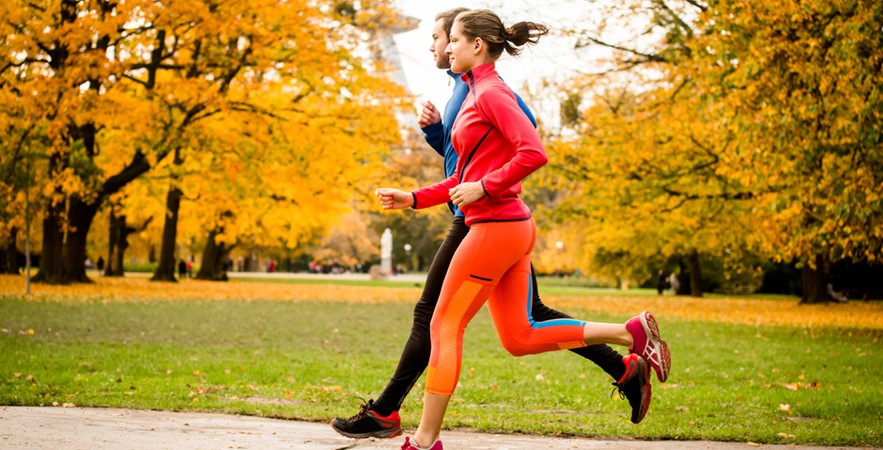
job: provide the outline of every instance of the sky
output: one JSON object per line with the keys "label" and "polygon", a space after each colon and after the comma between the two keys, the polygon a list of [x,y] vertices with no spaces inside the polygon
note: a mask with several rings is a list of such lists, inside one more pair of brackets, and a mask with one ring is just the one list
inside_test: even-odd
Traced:
{"label": "sky", "polygon": [[[537,115],[552,114],[548,107],[539,104],[531,104],[531,99],[525,95],[526,83],[536,88],[543,77],[559,80],[572,76],[579,70],[586,72],[591,71],[594,59],[601,56],[584,50],[578,53],[573,50],[574,40],[561,35],[560,30],[588,14],[591,3],[586,1],[549,0],[542,2],[519,0],[498,1],[490,0],[449,2],[429,2],[425,0],[399,0],[400,10],[405,14],[420,20],[419,28],[394,36],[409,89],[418,99],[418,105],[428,99],[442,110],[451,92],[450,77],[443,71],[436,68],[429,50],[435,14],[455,7],[484,8],[495,11],[507,26],[519,21],[528,20],[542,23],[550,27],[552,34],[542,37],[538,45],[525,47],[521,55],[515,58],[504,53],[497,63],[497,69],[507,84],[524,97]],[[535,103],[541,100],[533,99]]]}

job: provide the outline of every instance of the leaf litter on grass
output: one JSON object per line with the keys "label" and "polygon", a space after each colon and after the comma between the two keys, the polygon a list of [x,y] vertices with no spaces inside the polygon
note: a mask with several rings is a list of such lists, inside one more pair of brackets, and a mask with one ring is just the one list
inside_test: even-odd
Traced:
{"label": "leaf litter on grass", "polygon": [[[576,308],[614,315],[628,316],[644,310],[650,310],[661,320],[673,320],[700,321],[749,325],[777,325],[811,329],[829,327],[883,330],[883,302],[861,302],[803,305],[796,298],[792,301],[777,299],[726,297],[700,298],[660,296],[604,296],[544,295],[543,301],[553,308]],[[214,300],[223,301],[292,301],[367,303],[415,303],[422,289],[414,287],[375,287],[336,285],[259,283],[249,282],[215,282],[195,280],[184,280],[178,283],[152,282],[145,278],[121,278],[95,277],[92,284],[58,285],[32,284],[32,299],[36,301],[81,302]],[[0,275],[0,296],[24,291],[24,277],[15,275]]]}

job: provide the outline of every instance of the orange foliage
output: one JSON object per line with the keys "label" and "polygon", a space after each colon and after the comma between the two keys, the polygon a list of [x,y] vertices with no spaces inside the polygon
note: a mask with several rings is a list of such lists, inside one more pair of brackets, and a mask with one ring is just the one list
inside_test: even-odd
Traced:
{"label": "orange foliage", "polygon": [[[662,320],[702,321],[762,326],[787,326],[808,328],[838,327],[883,330],[883,302],[855,302],[833,305],[801,305],[795,300],[732,298],[641,297],[567,296],[546,295],[543,299],[550,306],[565,310],[579,308],[588,311],[627,316],[645,309],[650,310]],[[254,301],[306,301],[372,303],[414,303],[419,297],[421,289],[414,287],[385,287],[237,282],[222,283],[192,280],[171,284],[151,282],[146,278],[113,278],[97,277],[93,285],[81,284],[64,286],[39,284],[31,286],[33,301],[80,302],[209,300]],[[24,293],[24,280],[22,276],[0,275],[0,293]]]}

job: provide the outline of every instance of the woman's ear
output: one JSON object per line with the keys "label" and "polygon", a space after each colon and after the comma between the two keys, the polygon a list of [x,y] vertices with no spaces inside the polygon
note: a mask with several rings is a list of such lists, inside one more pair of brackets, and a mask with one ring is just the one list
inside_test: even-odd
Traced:
{"label": "woman's ear", "polygon": [[484,43],[482,39],[477,37],[474,41],[474,54],[478,54],[481,50],[484,44]]}

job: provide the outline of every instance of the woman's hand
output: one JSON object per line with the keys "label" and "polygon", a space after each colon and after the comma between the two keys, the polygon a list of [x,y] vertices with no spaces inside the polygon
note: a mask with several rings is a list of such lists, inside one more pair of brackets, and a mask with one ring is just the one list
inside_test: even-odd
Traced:
{"label": "woman's hand", "polygon": [[412,194],[397,189],[387,188],[380,188],[375,190],[375,195],[379,198],[383,209],[401,209],[413,206],[413,202],[414,202]]}
{"label": "woman's hand", "polygon": [[452,203],[459,207],[479,200],[485,196],[485,191],[480,181],[475,182],[468,182],[462,183],[449,190]]}

